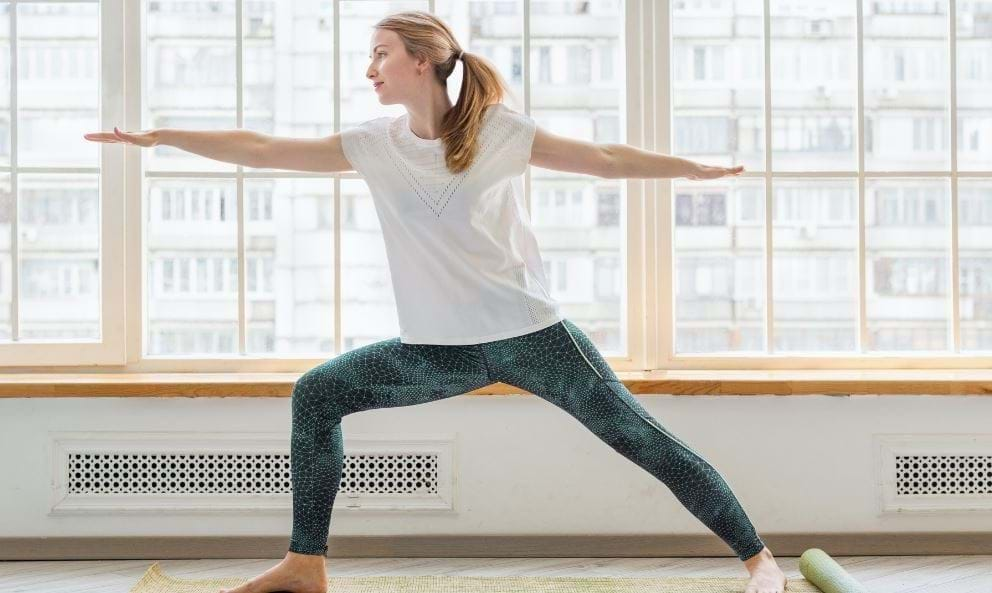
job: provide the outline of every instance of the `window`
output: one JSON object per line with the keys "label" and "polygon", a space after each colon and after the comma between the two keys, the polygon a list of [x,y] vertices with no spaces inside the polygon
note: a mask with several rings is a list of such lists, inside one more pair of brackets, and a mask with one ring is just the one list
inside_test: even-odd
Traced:
{"label": "window", "polygon": [[[169,146],[156,146],[125,162],[124,151],[79,139],[87,131],[112,128],[251,129],[284,136],[320,137],[376,117],[402,115],[402,105],[380,105],[367,82],[368,36],[333,33],[366,31],[384,14],[409,7],[436,8],[468,50],[493,62],[516,94],[504,100],[549,131],[596,143],[628,143],[714,165],[745,165],[745,175],[717,180],[613,179],[538,168],[528,168],[524,205],[540,246],[544,276],[563,313],[585,329],[615,369],[848,367],[858,366],[983,367],[992,361],[992,263],[987,238],[992,230],[992,18],[992,2],[776,1],[748,0],[674,0],[668,3],[534,1],[520,2],[204,2],[135,1],[140,10],[107,16],[108,3],[0,4],[0,15],[15,9],[16,71],[7,64],[18,111],[0,119],[0,148],[11,156],[0,185],[0,353],[4,364],[104,365],[129,371],[304,370],[341,352],[398,335],[394,296],[376,209],[364,180],[352,172],[325,174],[258,169],[201,157]],[[114,47],[142,45],[141,77],[124,77]],[[672,80],[640,85],[633,64],[669,72]],[[143,112],[122,120],[119,97],[139,97]],[[671,43],[659,43],[653,27],[666,20]],[[54,34],[68,26],[86,32],[69,38]]]}
{"label": "window", "polygon": [[[988,361],[992,341],[984,330],[992,295],[984,287],[982,272],[992,261],[978,234],[992,230],[984,214],[992,200],[992,154],[981,144],[987,133],[987,97],[992,91],[992,38],[988,34],[989,2],[840,2],[770,2],[767,15],[760,0],[733,2],[723,16],[690,2],[675,3],[672,15],[672,135],[674,154],[712,164],[745,165],[744,176],[709,182],[678,180],[672,183],[674,326],[667,366],[705,368],[713,358],[773,368],[803,364],[785,355],[819,353],[818,366],[858,360],[862,353],[887,354],[895,360],[910,354],[919,364],[954,365],[954,359]],[[742,67],[727,68],[728,81],[713,77],[716,47],[723,48],[725,64],[752,64],[759,76],[749,78]],[[952,105],[951,73],[956,73],[956,101]],[[953,223],[960,229],[957,244],[951,245]],[[951,277],[957,260],[959,278]]]}
{"label": "window", "polygon": [[[112,42],[111,35],[101,34],[101,11],[98,2],[0,4],[0,16],[13,27],[4,42],[3,72],[18,98],[16,111],[6,110],[1,137],[6,159],[0,179],[0,365],[89,364],[118,364],[123,361],[124,333],[118,314],[123,308],[124,260],[122,246],[122,194],[111,176],[121,171],[120,153],[109,151],[103,159],[99,145],[79,138],[104,120],[118,120],[121,114],[118,102],[100,102],[100,80],[96,66]],[[16,74],[9,62],[16,45]],[[106,71],[112,62],[103,58],[101,68]],[[16,129],[16,144],[8,144]]]}

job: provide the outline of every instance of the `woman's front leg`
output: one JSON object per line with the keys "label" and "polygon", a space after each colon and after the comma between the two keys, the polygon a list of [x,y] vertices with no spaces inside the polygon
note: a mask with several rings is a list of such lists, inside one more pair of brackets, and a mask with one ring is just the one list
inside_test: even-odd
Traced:
{"label": "woman's front leg", "polygon": [[489,384],[488,371],[477,347],[402,344],[397,337],[351,350],[304,373],[294,386],[292,401],[291,463],[293,508],[293,527],[287,554],[281,562],[264,573],[227,593],[261,593],[271,591],[292,591],[296,593],[327,593],[327,576],[324,561],[333,504],[341,481],[344,456],[342,418],[351,413],[380,408],[416,405],[455,396]]}

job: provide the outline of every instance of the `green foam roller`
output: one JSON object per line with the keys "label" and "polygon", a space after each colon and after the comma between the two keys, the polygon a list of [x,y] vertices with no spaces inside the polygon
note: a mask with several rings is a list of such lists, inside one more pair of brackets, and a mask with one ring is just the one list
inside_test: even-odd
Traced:
{"label": "green foam roller", "polygon": [[804,551],[799,560],[799,570],[806,579],[825,593],[869,593],[867,588],[860,583],[824,551],[818,548],[814,548]]}

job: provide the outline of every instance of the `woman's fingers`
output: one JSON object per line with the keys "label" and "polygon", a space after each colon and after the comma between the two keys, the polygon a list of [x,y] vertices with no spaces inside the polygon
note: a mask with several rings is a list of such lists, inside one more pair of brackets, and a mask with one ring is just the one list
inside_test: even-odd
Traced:
{"label": "woman's fingers", "polygon": [[96,132],[94,133],[90,133],[84,134],[84,138],[88,140],[100,142],[120,142],[121,140],[112,132]]}
{"label": "woman's fingers", "polygon": [[728,168],[722,168],[722,176],[739,176],[743,171],[743,166],[739,166]]}
{"label": "woman's fingers", "polygon": [[113,132],[96,132],[84,134],[84,138],[90,140],[102,142],[117,142],[126,141],[126,139],[120,134],[116,127],[115,127]]}
{"label": "woman's fingers", "polygon": [[699,172],[687,175],[687,179],[715,179],[727,176],[739,176],[745,168],[741,165],[733,167],[723,167],[702,165]]}
{"label": "woman's fingers", "polygon": [[155,143],[153,137],[148,133],[143,132],[135,134],[121,131],[116,125],[111,132],[96,132],[84,134],[84,138],[88,140],[100,142],[106,142],[127,143],[142,146],[151,146]]}

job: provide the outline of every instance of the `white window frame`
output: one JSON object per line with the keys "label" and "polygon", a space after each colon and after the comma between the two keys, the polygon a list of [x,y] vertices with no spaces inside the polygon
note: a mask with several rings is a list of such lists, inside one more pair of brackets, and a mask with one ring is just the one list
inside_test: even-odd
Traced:
{"label": "white window frame", "polygon": [[[845,357],[803,356],[770,352],[757,355],[674,354],[672,229],[673,184],[671,179],[625,179],[626,200],[621,202],[621,222],[626,230],[620,251],[626,300],[621,312],[621,329],[628,349],[619,356],[603,354],[616,371],[683,369],[987,368],[991,358],[960,356],[957,231],[958,177],[992,177],[992,172],[957,172],[956,21],[954,0],[949,0],[951,171],[866,172],[864,168],[863,5],[857,1],[857,116],[858,171],[800,172],[772,172],[771,111],[764,109],[765,171],[744,174],[765,179],[765,244],[772,245],[772,178],[844,178],[858,181],[859,285],[865,285],[865,179],[892,177],[949,177],[951,182],[951,261],[953,352],[886,356],[863,352]],[[183,171],[145,173],[142,148],[105,144],[101,153],[101,235],[104,341],[100,344],[0,344],[0,355],[24,364],[65,365],[68,370],[83,364],[116,365],[114,372],[301,372],[328,359],[237,355],[227,357],[177,356],[143,357],[145,275],[143,240],[143,201],[145,177],[184,177],[192,173]],[[626,55],[625,67],[615,73],[625,98],[619,125],[626,133],[620,142],[670,155],[672,150],[672,85],[656,83],[671,80],[671,1],[623,0],[622,37]],[[143,124],[144,1],[102,0],[101,13],[102,88],[101,123],[104,130],[122,121],[124,129],[141,129]],[[244,184],[247,179],[273,176],[271,172],[246,171],[239,165],[233,173],[192,172],[195,176],[231,178],[236,182],[238,201],[239,347],[244,353],[248,329],[245,314],[246,284]],[[357,173],[319,174],[286,171],[275,174],[282,178],[327,178],[333,183],[336,257],[340,257],[340,179],[359,179]],[[242,3],[236,0],[237,127],[242,127]],[[771,105],[770,0],[764,0],[764,67],[765,105]],[[766,333],[771,336],[773,318],[772,249],[765,252]],[[522,0],[522,55],[530,56],[530,0]],[[539,65],[523,59],[523,112],[530,114],[531,69]],[[340,131],[340,68],[335,68],[333,117],[336,131]],[[859,289],[859,345],[866,343],[865,293]],[[335,352],[342,352],[340,308],[335,306]],[[340,0],[334,0],[333,36],[340,40]],[[335,261],[335,301],[340,301],[341,261]],[[531,194],[531,173],[529,167],[523,179],[529,209]],[[119,55],[141,56],[123,67]],[[334,63],[341,62],[340,47],[334,43]],[[126,38],[114,37],[117,30],[130,32]],[[128,332],[124,335],[124,320],[119,311],[125,311]],[[428,10],[435,11],[434,0],[427,1]]]}
{"label": "white window frame", "polygon": [[[647,271],[658,270],[656,298],[652,307],[659,315],[646,314],[648,330],[657,329],[649,338],[654,346],[647,355],[647,369],[909,369],[970,369],[992,367],[992,356],[961,355],[958,268],[958,178],[992,178],[992,171],[959,171],[957,163],[957,34],[956,0],[948,0],[949,108],[951,162],[949,171],[866,171],[864,140],[864,60],[863,1],[853,0],[856,4],[857,86],[857,171],[839,171],[776,172],[772,168],[772,123],[769,105],[773,107],[771,89],[770,0],[764,0],[763,18],[765,159],[763,171],[743,173],[741,177],[762,178],[765,184],[765,333],[768,337],[766,353],[753,355],[736,354],[675,354],[674,349],[672,276],[674,272],[672,234],[671,180],[650,180],[658,187],[658,215],[646,215],[646,219],[656,222],[654,237],[656,266],[646,265]],[[778,353],[774,350],[773,324],[774,318],[772,215],[773,178],[835,178],[856,180],[858,187],[858,227],[859,296],[857,354],[846,356],[801,355],[794,352]],[[952,337],[950,350],[888,354],[867,351],[868,333],[866,318],[865,203],[865,179],[912,178],[950,178],[951,221],[949,315]],[[672,119],[671,85],[667,85],[654,100],[660,114],[656,131],[657,143],[647,148],[669,154],[672,148],[670,131],[665,127]],[[654,17],[657,28],[655,38],[671,41],[671,11],[669,2],[663,2]],[[669,61],[667,53],[670,43],[660,43],[654,75],[657,80],[669,80]]]}
{"label": "white window frame", "polygon": [[[16,340],[0,343],[0,361],[5,368],[63,365],[73,366],[120,365],[125,363],[124,281],[124,153],[118,145],[110,143],[100,144],[100,159],[97,167],[23,167],[18,165],[18,77],[19,55],[17,43],[18,35],[18,5],[36,3],[40,0],[12,0],[9,4],[10,76],[9,100],[11,107],[11,164],[1,169],[10,176],[12,204],[11,217],[11,265],[12,327],[14,337],[19,333],[19,318],[20,267],[18,260],[19,243],[18,184],[20,174],[73,172],[99,174],[99,202],[100,224],[98,257],[100,313],[100,340]],[[123,52],[123,39],[116,33],[123,29],[123,0],[74,0],[80,3],[97,5],[99,26],[98,38],[101,66],[100,94],[98,102],[98,119],[102,130],[124,120],[124,99],[120,91],[124,84],[124,66],[119,57]],[[49,52],[38,58],[49,62],[55,56]]]}

